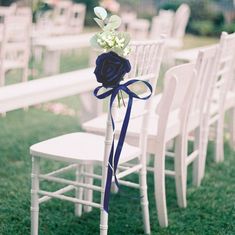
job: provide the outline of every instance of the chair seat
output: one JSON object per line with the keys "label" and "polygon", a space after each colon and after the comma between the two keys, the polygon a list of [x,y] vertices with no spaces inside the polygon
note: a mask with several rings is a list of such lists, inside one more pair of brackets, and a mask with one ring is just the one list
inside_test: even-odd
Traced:
{"label": "chair seat", "polygon": [[[139,101],[137,105],[135,105],[132,111],[131,120],[129,123],[126,139],[127,143],[138,147],[139,142],[139,138],[142,130],[141,129],[143,117],[144,107],[143,102]],[[85,130],[85,131],[96,134],[101,135],[105,134],[105,125],[107,118],[107,113],[100,116],[89,121],[84,123],[82,126]],[[150,153],[153,152],[156,145],[157,136],[158,132],[158,124],[159,116],[153,113],[149,121],[148,138],[148,149]],[[179,110],[176,110],[170,113],[170,115],[167,130],[167,134],[166,139],[169,140],[173,138],[178,135],[180,131],[180,127]],[[116,136],[117,138],[120,133],[122,125],[122,121],[118,121],[123,119],[124,114],[125,116],[125,108],[122,108],[117,111],[119,117],[118,117],[115,123]],[[156,107],[159,102],[161,98],[161,93],[153,98],[153,106]]]}
{"label": "chair seat", "polygon": [[[31,146],[30,149],[30,155],[56,160],[70,162],[81,163],[83,164],[102,163],[104,155],[104,141],[105,141],[104,137],[87,133],[80,132],[74,133],[64,135],[43,141]],[[139,157],[140,153],[140,149],[129,145],[128,144],[124,144],[119,162],[122,163],[129,161],[137,157]],[[117,142],[115,140],[115,146],[117,146]]]}
{"label": "chair seat", "polygon": [[[131,120],[129,124],[126,138],[126,142],[132,145],[138,146],[139,140],[140,135],[142,130],[141,129],[143,117],[141,114],[144,112],[144,107],[143,102],[139,102],[139,105],[135,105],[134,109],[132,111]],[[179,110],[175,110],[170,112],[169,119],[167,127],[166,136],[166,141],[170,140],[180,134],[181,124]],[[100,116],[89,121],[84,123],[82,127],[88,132],[100,135],[103,135],[105,131],[105,125],[108,115],[104,114]],[[151,154],[153,152],[156,145],[156,141],[158,137],[158,124],[159,116],[156,114],[152,114],[149,121],[148,132],[148,149]],[[199,124],[199,114],[195,111],[190,117],[190,123],[189,130],[194,130]],[[153,97],[153,107],[156,107],[160,100],[163,95],[160,94]],[[116,136],[120,133],[122,122],[116,120],[115,124]],[[117,111],[119,112],[118,116],[121,116],[120,120],[122,120],[125,113],[125,108],[122,108]]]}

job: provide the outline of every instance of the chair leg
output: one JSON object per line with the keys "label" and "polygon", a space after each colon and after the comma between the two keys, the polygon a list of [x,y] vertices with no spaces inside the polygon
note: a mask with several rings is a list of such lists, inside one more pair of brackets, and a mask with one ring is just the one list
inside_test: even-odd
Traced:
{"label": "chair leg", "polygon": [[157,147],[156,145],[157,151],[155,157],[154,166],[155,194],[155,199],[157,208],[158,216],[159,223],[161,227],[167,227],[168,225],[167,209],[166,202],[165,183],[165,144],[162,144],[162,146],[158,145]]}
{"label": "chair leg", "polygon": [[187,168],[186,164],[187,150],[187,141],[185,138],[185,134],[179,135],[181,136],[176,137],[176,155],[174,160],[175,166],[175,181],[176,187],[177,199],[179,207],[186,208],[187,206],[186,196],[187,180]]}
{"label": "chair leg", "polygon": [[194,133],[195,138],[194,143],[194,151],[198,150],[199,151],[198,155],[195,160],[194,160],[192,164],[193,164],[193,185],[199,187],[201,182],[200,173],[200,161],[199,157],[201,156],[200,152],[201,150],[201,146],[200,142],[202,141],[200,133],[200,127],[196,128],[196,129]]}
{"label": "chair leg", "polygon": [[215,150],[216,148],[215,155],[215,162],[222,162],[224,159],[224,128],[224,115],[221,115],[221,116],[217,122],[216,131],[216,141]]}
{"label": "chair leg", "polygon": [[228,128],[230,135],[230,140],[229,138],[230,146],[233,148],[235,148],[235,108],[233,108],[229,110],[228,113]]}
{"label": "chair leg", "polygon": [[208,121],[209,123],[209,119],[207,118],[205,118],[203,122],[202,128],[201,139],[201,144],[199,154],[199,161],[200,181],[203,179],[205,172],[206,161],[207,149],[209,137],[209,133],[210,127]]}
{"label": "chair leg", "polygon": [[[83,172],[84,166],[80,165],[78,165],[76,171],[76,181],[82,183],[83,183],[83,174],[82,176]],[[82,201],[83,197],[83,188],[81,187],[79,187],[75,189],[75,196],[77,199],[81,199]],[[80,217],[82,214],[82,204],[76,203],[75,206],[75,215]]]}
{"label": "chair leg", "polygon": [[38,194],[39,186],[39,177],[38,179],[39,171],[39,158],[32,156],[32,173],[31,177],[32,183],[31,181],[32,186],[31,193],[31,235],[38,235],[38,230],[39,212],[39,198]]}
{"label": "chair leg", "polygon": [[[93,191],[90,189],[84,189],[84,200],[86,200],[92,202],[93,198]],[[86,165],[85,168],[85,172],[89,173],[93,173],[93,165]],[[88,184],[92,185],[93,183],[93,178],[89,177],[85,177],[85,179],[84,180],[86,184]],[[84,206],[84,212],[90,212],[92,211],[92,207],[90,206]]]}
{"label": "chair leg", "polygon": [[145,234],[150,234],[150,227],[149,210],[149,206],[147,190],[147,176],[146,167],[146,163],[142,163],[143,167],[141,168],[139,176],[140,188],[141,203],[143,219],[144,224],[144,228]]}
{"label": "chair leg", "polygon": [[102,207],[100,217],[100,235],[108,235],[108,214]]}

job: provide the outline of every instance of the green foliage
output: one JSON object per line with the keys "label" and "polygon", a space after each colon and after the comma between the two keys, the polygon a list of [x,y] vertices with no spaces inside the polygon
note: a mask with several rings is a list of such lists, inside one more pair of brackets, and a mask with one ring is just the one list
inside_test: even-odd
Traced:
{"label": "green foliage", "polygon": [[225,23],[224,17],[222,12],[216,8],[215,7],[211,1],[200,0],[194,1],[196,0],[188,0],[184,1],[180,0],[175,0],[177,1],[170,1],[164,2],[160,4],[160,8],[165,9],[175,10],[184,2],[188,4],[189,4],[191,11],[190,19],[188,24],[187,31],[187,32],[192,33],[197,35],[210,36],[216,36],[221,33],[221,30]]}
{"label": "green foliage", "polygon": [[15,0],[0,0],[0,7],[1,5],[4,6],[8,6],[17,1]]}
{"label": "green foliage", "polygon": [[229,33],[234,33],[235,31],[235,22],[232,23],[226,24],[225,24],[222,29],[222,31],[225,31]]}
{"label": "green foliage", "polygon": [[95,7],[94,9],[94,13],[99,18],[94,18],[95,21],[99,26],[102,30],[102,32],[97,33],[91,38],[90,42],[91,44],[94,48],[102,50],[106,52],[109,51],[113,51],[120,55],[121,56],[126,56],[130,52],[130,48],[128,46],[129,40],[130,42],[130,38],[129,34],[121,32],[115,31],[120,27],[121,23],[121,19],[120,17],[116,15],[112,15],[109,17],[105,9],[101,7]]}
{"label": "green foliage", "polygon": [[202,21],[193,21],[191,24],[191,31],[193,34],[205,36],[212,36],[214,34],[214,30],[215,28],[213,22],[212,22],[208,20],[207,21],[203,20],[204,21],[200,20]]}

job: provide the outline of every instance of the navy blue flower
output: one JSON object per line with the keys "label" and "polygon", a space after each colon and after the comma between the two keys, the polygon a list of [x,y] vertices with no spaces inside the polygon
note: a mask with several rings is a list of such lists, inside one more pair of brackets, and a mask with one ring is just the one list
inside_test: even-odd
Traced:
{"label": "navy blue flower", "polygon": [[96,63],[96,67],[94,72],[96,76],[97,81],[107,88],[110,87],[114,87],[118,85],[123,78],[125,74],[129,72],[131,70],[131,66],[129,60],[126,59],[111,51],[112,52],[104,53],[102,54],[97,57]]}

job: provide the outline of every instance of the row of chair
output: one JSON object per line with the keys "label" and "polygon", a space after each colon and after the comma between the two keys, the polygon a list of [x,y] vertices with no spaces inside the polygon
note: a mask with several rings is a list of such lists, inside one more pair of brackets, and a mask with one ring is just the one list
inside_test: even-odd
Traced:
{"label": "row of chair", "polygon": [[151,24],[151,29],[150,26],[150,22],[145,19],[137,19],[137,15],[133,12],[126,13],[120,14],[123,22],[121,29],[127,31],[131,34],[132,38],[139,40],[143,40],[149,38],[153,40],[159,38],[163,33],[168,39],[168,43],[167,41],[168,46],[175,48],[181,48],[183,44],[183,40],[185,33],[186,27],[189,19],[190,13],[190,9],[188,5],[184,3],[180,5],[176,12],[169,10],[160,10],[158,15],[153,17]]}
{"label": "row of chair", "polygon": [[[127,79],[136,78],[149,81],[153,88],[153,95],[150,100],[145,103],[135,101],[127,133],[126,141],[124,145],[116,176],[120,185],[140,189],[140,195],[145,233],[150,234],[150,228],[146,177],[147,171],[153,172],[155,183],[155,196],[159,222],[160,226],[164,227],[168,226],[168,218],[166,201],[165,176],[167,175],[175,179],[178,204],[181,208],[187,206],[186,194],[187,188],[187,171],[189,164],[193,164],[193,184],[199,187],[204,175],[209,131],[210,126],[216,123],[216,148],[215,161],[223,160],[223,132],[224,114],[227,109],[235,106],[235,91],[230,91],[233,80],[235,56],[235,34],[222,33],[220,43],[207,48],[200,51],[196,63],[183,64],[169,69],[164,76],[164,88],[161,94],[155,95],[159,73],[164,51],[164,40],[132,43],[132,50],[129,58],[133,67]],[[117,102],[108,113],[86,123],[82,126],[88,133],[81,132],[69,134],[47,140],[31,146],[30,151],[32,158],[32,168],[31,235],[38,235],[38,226],[39,204],[54,198],[65,200],[75,203],[75,215],[80,216],[83,212],[89,212],[93,206],[101,210],[100,221],[100,234],[104,235],[108,233],[108,214],[103,207],[106,178],[109,167],[108,159],[114,135],[112,128],[111,113],[115,119],[115,137],[118,137],[126,107],[117,108]],[[40,170],[40,159],[47,159],[65,162],[69,166],[47,173]],[[42,180],[68,185],[56,191],[52,192],[41,189],[40,184]],[[165,169],[166,156],[174,159],[174,170]],[[133,173],[139,174],[139,183],[123,179]],[[75,180],[67,179],[58,175],[72,170]],[[148,154],[154,155],[154,167],[147,166],[147,158]],[[101,195],[100,202],[93,202],[93,191],[98,191]],[[189,153],[189,139],[194,143],[193,150]],[[94,166],[102,168],[102,175],[98,174]],[[74,197],[63,195],[70,191],[74,191]],[[138,86],[133,89],[140,93],[145,92]],[[168,144],[174,140],[174,146],[169,149]],[[101,185],[95,184],[94,179],[101,180]]]}
{"label": "row of chair", "polygon": [[44,35],[52,35],[75,34],[83,32],[86,10],[86,5],[81,3],[77,4],[72,2],[73,1],[59,1],[54,5],[52,10],[48,10],[45,12],[39,12],[37,15],[36,23],[35,32],[39,31],[41,36]]}

